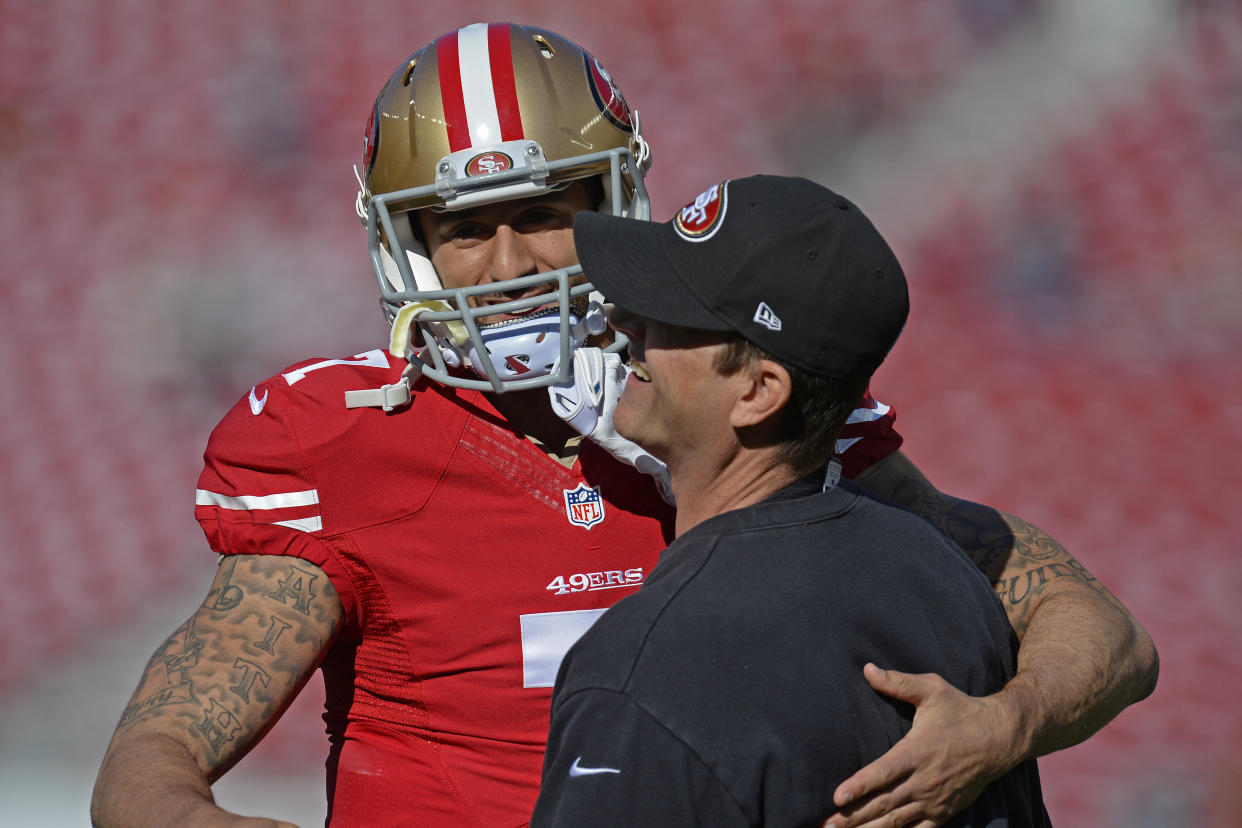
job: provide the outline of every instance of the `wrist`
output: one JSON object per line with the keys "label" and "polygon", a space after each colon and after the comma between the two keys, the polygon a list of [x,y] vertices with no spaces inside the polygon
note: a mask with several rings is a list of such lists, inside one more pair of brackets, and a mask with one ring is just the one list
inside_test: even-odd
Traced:
{"label": "wrist", "polygon": [[1036,757],[1035,746],[1037,738],[1038,708],[1037,695],[1020,678],[1015,677],[1001,690],[984,700],[993,707],[994,730],[1001,745],[996,755],[1003,765],[997,768],[997,776],[1002,775],[1023,762]]}

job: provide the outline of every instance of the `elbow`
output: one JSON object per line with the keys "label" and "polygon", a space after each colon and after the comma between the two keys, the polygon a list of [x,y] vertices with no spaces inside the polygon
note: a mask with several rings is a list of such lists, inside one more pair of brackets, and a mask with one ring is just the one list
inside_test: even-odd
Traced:
{"label": "elbow", "polygon": [[105,828],[109,825],[116,824],[115,820],[111,819],[109,815],[109,810],[106,806],[107,798],[106,783],[101,779],[97,779],[92,793],[89,811],[91,828]]}
{"label": "elbow", "polygon": [[1134,700],[1140,701],[1150,696],[1156,688],[1159,672],[1159,657],[1157,649],[1153,640],[1144,628],[1138,622],[1134,621],[1135,633],[1134,638],[1135,668],[1138,678],[1136,685],[1137,694]]}
{"label": "elbow", "polygon": [[130,798],[125,791],[125,773],[116,767],[116,751],[109,750],[102,763],[94,784],[89,805],[90,825],[94,828],[107,828],[111,826],[132,825],[136,824],[132,812],[127,812],[126,803]]}
{"label": "elbow", "polygon": [[116,822],[109,817],[109,810],[107,806],[109,795],[109,760],[111,756],[111,750],[103,760],[92,790],[89,806],[90,825],[94,828],[103,828]]}

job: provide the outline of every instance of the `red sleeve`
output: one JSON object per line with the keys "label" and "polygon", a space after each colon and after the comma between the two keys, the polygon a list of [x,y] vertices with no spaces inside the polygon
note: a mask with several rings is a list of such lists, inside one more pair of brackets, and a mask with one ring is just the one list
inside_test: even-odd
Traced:
{"label": "red sleeve", "polygon": [[323,529],[318,489],[299,442],[296,422],[299,400],[284,379],[278,376],[255,387],[221,421],[209,438],[195,499],[195,515],[213,551],[223,555],[284,555],[303,559],[323,569],[340,595],[348,619],[356,618],[357,602],[351,580],[320,538]]}
{"label": "red sleeve", "polygon": [[847,477],[855,478],[872,465],[901,448],[903,439],[895,429],[896,412],[894,408],[876,400],[868,389],[858,407],[852,412],[838,437],[836,451],[843,463],[842,474]]}

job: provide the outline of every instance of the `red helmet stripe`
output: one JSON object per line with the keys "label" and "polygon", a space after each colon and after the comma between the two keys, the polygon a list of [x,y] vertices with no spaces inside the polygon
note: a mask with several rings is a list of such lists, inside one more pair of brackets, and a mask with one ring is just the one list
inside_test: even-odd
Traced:
{"label": "red helmet stripe", "polygon": [[511,28],[508,24],[473,24],[441,37],[437,42],[437,57],[441,91],[450,151],[455,152],[472,147],[481,147],[524,137],[512,61]]}
{"label": "red helmet stripe", "polygon": [[501,130],[501,140],[505,141],[521,139],[524,135],[513,67],[511,40],[511,27],[507,24],[490,24],[488,32],[488,45],[491,74],[497,113]]}
{"label": "red helmet stripe", "polygon": [[436,44],[437,60],[442,99],[450,149],[456,151],[470,146],[470,135],[461,79],[457,31],[440,37]]}

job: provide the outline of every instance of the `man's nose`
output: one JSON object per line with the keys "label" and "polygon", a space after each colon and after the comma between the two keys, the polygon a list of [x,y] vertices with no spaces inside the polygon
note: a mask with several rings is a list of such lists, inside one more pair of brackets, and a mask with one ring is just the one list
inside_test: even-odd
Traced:
{"label": "man's nose", "polygon": [[528,244],[522,234],[515,231],[510,225],[502,224],[497,227],[492,240],[492,252],[489,277],[492,282],[502,282],[538,272],[536,262]]}
{"label": "man's nose", "polygon": [[641,335],[644,319],[616,305],[611,305],[606,313],[609,325],[616,330],[620,331],[632,339],[636,338]]}

